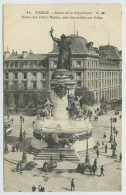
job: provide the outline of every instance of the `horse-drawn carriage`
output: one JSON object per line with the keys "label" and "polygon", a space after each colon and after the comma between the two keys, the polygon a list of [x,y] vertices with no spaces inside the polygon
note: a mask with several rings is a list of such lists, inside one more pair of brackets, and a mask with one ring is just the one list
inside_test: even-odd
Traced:
{"label": "horse-drawn carriage", "polygon": [[93,173],[94,175],[97,170],[97,167],[93,164],[94,165],[90,165],[90,163],[79,163],[77,167],[77,171],[78,173],[82,173],[83,175],[87,170],[91,175]]}
{"label": "horse-drawn carriage", "polygon": [[44,172],[52,171],[52,169],[57,167],[57,162],[53,160],[52,161],[44,162],[43,169]]}

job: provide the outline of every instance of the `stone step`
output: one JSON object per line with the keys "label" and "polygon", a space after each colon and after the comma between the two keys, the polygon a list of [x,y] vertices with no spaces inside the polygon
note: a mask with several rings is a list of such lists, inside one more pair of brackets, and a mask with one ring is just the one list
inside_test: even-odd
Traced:
{"label": "stone step", "polygon": [[[62,158],[64,162],[65,161],[81,161],[76,157],[77,158],[73,157],[75,158]],[[34,157],[34,160],[50,160],[50,157]],[[59,158],[53,158],[53,160],[55,160],[59,161]]]}
{"label": "stone step", "polygon": [[65,148],[43,148],[42,151],[46,152],[47,150],[47,152],[51,151],[52,152],[53,151],[58,152],[62,151],[60,152],[74,152],[74,149],[70,148],[71,149]]}
{"label": "stone step", "polygon": [[[52,158],[56,158],[54,157],[59,158],[59,156],[57,155],[51,155],[53,154],[49,155],[37,155],[35,156],[39,158],[44,157],[42,158],[46,157],[44,158],[49,157],[50,158],[52,156]],[[63,155],[62,159],[63,158],[78,158],[76,155],[72,156],[68,155]]]}
{"label": "stone step", "polygon": [[47,149],[46,151],[44,150],[43,150],[39,153],[50,154],[54,154],[52,153],[59,154],[60,154],[60,152],[63,154],[71,154],[71,155],[76,153],[73,151],[67,151],[57,150],[59,151],[51,150],[48,151]]}
{"label": "stone step", "polygon": [[[56,154],[58,153],[38,153],[37,156],[50,156],[53,155],[51,156],[55,155],[53,156],[59,156],[60,154],[61,153]],[[76,156],[76,154],[66,154],[62,153],[63,156]]]}

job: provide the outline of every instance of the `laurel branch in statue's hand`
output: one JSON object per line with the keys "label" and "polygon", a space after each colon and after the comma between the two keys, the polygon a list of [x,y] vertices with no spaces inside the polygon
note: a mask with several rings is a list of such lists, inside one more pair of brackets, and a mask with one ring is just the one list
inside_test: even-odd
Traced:
{"label": "laurel branch in statue's hand", "polygon": [[50,33],[51,36],[54,30],[51,26],[51,30],[49,31]]}

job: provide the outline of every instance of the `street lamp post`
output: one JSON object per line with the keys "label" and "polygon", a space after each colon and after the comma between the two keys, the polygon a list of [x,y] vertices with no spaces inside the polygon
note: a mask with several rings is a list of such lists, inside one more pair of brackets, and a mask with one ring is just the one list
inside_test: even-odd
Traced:
{"label": "street lamp post", "polygon": [[24,129],[23,135],[24,145],[23,150],[22,163],[26,163],[27,162],[27,158],[25,145],[25,141],[26,133]]}
{"label": "street lamp post", "polygon": [[90,160],[88,152],[88,131],[87,134],[87,143],[86,154],[85,163],[89,163],[90,161]]}
{"label": "street lamp post", "polygon": [[114,141],[113,146],[112,157],[117,158],[116,149],[117,144],[115,140],[115,135],[114,137]]}
{"label": "street lamp post", "polygon": [[110,138],[109,142],[112,143],[113,141],[113,140],[112,127],[113,118],[111,117],[110,119],[111,123],[111,127]]}
{"label": "street lamp post", "polygon": [[4,151],[5,153],[9,153],[8,152],[7,139],[7,133],[6,132],[7,128],[5,126],[4,129],[4,140],[5,144]]}
{"label": "street lamp post", "polygon": [[23,138],[22,131],[22,122],[23,118],[21,114],[20,117],[20,132],[19,139],[22,143]]}

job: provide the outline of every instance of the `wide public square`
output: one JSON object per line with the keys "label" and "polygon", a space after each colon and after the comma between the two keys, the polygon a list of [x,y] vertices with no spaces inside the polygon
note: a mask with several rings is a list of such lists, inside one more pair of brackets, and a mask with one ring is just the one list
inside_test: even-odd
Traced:
{"label": "wide public square", "polygon": [[[120,116],[121,112],[117,115],[115,115],[115,110],[111,110],[103,115],[98,117],[98,121],[95,121],[93,115],[90,121],[92,125],[92,136],[96,144],[97,140],[100,143],[99,148],[100,154],[97,160],[98,169],[95,175],[86,172],[83,174],[77,173],[76,169],[79,162],[74,162],[69,161],[57,162],[57,167],[50,172],[44,173],[42,169],[44,161],[42,160],[34,160],[34,155],[27,153],[27,158],[28,162],[33,160],[36,164],[35,168],[31,170],[25,170],[21,173],[16,171],[16,166],[17,162],[21,161],[23,152],[23,148],[21,145],[18,152],[12,152],[12,146],[19,140],[20,128],[20,115],[10,115],[8,119],[13,119],[13,123],[14,129],[11,134],[7,136],[7,140],[9,151],[10,152],[4,155],[4,191],[11,192],[32,192],[32,185],[40,185],[44,186],[46,192],[63,192],[71,191],[71,181],[73,177],[74,179],[76,192],[83,191],[121,191],[122,187],[122,163],[120,162],[119,155],[122,151],[122,120]],[[22,129],[26,131],[26,146],[28,147],[33,136],[33,130],[32,123],[36,116],[24,116],[24,122],[22,125]],[[117,143],[117,158],[112,158],[112,153],[111,144],[109,143],[111,128],[111,124],[110,117],[117,117],[117,122],[112,122],[112,126],[116,128],[118,132],[117,137],[115,134],[115,140]],[[95,150],[89,150],[90,163],[93,164],[94,160],[97,158]],[[104,172],[105,176],[100,176],[100,169],[102,164],[104,167]],[[81,157],[80,162],[84,162],[86,153]],[[105,144],[109,145],[107,153],[105,153]],[[104,132],[108,137],[103,138]],[[7,119],[6,115],[3,119]]]}

